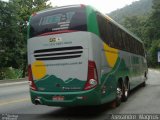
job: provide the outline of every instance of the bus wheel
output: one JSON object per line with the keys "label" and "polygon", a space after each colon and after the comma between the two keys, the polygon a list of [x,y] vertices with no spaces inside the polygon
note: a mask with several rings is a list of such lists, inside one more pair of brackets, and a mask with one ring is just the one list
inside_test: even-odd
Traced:
{"label": "bus wheel", "polygon": [[144,76],[146,81],[148,79],[148,75],[145,71],[145,73]]}
{"label": "bus wheel", "polygon": [[146,85],[146,81],[145,81],[140,85],[143,87],[147,86]]}
{"label": "bus wheel", "polygon": [[141,87],[145,87],[146,85],[146,81],[148,78],[146,71],[144,74],[144,78],[145,80],[144,81],[141,85]]}
{"label": "bus wheel", "polygon": [[123,93],[122,100],[123,102],[127,101],[129,95],[130,89],[130,85],[128,80],[126,81],[125,81],[123,89]]}
{"label": "bus wheel", "polygon": [[122,94],[122,86],[120,82],[119,81],[116,89],[116,99],[112,102],[111,107],[112,105],[112,108],[118,107],[121,103],[122,97],[123,92]]}

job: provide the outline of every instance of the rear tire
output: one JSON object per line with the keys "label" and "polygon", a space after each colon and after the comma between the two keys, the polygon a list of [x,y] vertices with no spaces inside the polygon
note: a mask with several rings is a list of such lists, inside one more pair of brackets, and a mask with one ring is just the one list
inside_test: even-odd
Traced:
{"label": "rear tire", "polygon": [[122,99],[122,94],[123,94],[122,90],[122,86],[120,82],[119,81],[116,89],[116,99],[112,102],[111,107],[112,105],[112,108],[118,107],[121,103]]}
{"label": "rear tire", "polygon": [[130,89],[130,85],[129,81],[125,81],[123,89],[123,93],[122,100],[124,102],[126,102],[129,96]]}
{"label": "rear tire", "polygon": [[143,87],[147,86],[146,85],[146,81],[145,81],[140,85]]}
{"label": "rear tire", "polygon": [[145,71],[145,73],[144,76],[146,81],[148,79],[148,75]]}
{"label": "rear tire", "polygon": [[148,78],[146,71],[144,75],[145,81],[140,85],[143,87],[147,86],[146,85],[146,81]]}

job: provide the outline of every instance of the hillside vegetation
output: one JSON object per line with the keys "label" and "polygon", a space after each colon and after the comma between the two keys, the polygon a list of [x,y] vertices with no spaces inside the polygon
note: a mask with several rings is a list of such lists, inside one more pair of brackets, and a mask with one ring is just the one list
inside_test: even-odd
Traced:
{"label": "hillside vegetation", "polygon": [[109,14],[108,15],[112,18],[119,23],[122,23],[125,19],[126,17],[135,16],[147,16],[151,13],[152,9],[152,0],[142,0],[134,2],[130,5],[127,5],[127,6],[121,9],[116,10],[112,12]]}
{"label": "hillside vegetation", "polygon": [[142,0],[135,2],[132,4],[121,9],[115,11],[109,14],[110,17],[116,21],[129,30],[140,38],[144,43],[146,50],[147,58],[149,67],[160,67],[159,63],[158,65],[157,54],[158,50],[160,50],[160,21],[160,0]]}

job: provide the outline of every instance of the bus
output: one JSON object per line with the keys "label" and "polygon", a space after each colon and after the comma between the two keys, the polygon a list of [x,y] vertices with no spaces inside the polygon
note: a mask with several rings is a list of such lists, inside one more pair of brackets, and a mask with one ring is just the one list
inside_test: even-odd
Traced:
{"label": "bus", "polygon": [[145,86],[148,71],[143,42],[137,37],[128,31],[123,27],[117,23],[108,16],[102,14],[95,9],[88,5],[69,5],[71,6],[56,7],[41,11],[33,14],[30,18],[28,28],[27,50],[28,52],[28,74],[30,86],[30,94],[32,103],[36,105],[60,106],[63,107],[99,105],[107,103],[114,103],[114,105],[119,106],[123,101],[127,101],[130,90],[140,85]]}

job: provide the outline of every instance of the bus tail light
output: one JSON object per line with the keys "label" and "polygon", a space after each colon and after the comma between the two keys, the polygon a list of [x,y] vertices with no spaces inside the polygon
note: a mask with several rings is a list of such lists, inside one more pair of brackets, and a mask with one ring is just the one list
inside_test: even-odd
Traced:
{"label": "bus tail light", "polygon": [[98,76],[95,62],[93,61],[88,61],[88,78],[84,88],[84,90],[88,90],[96,87],[98,83]]}
{"label": "bus tail light", "polygon": [[28,77],[30,88],[33,90],[37,90],[35,83],[34,83],[32,74],[31,65],[29,65],[28,68]]}

